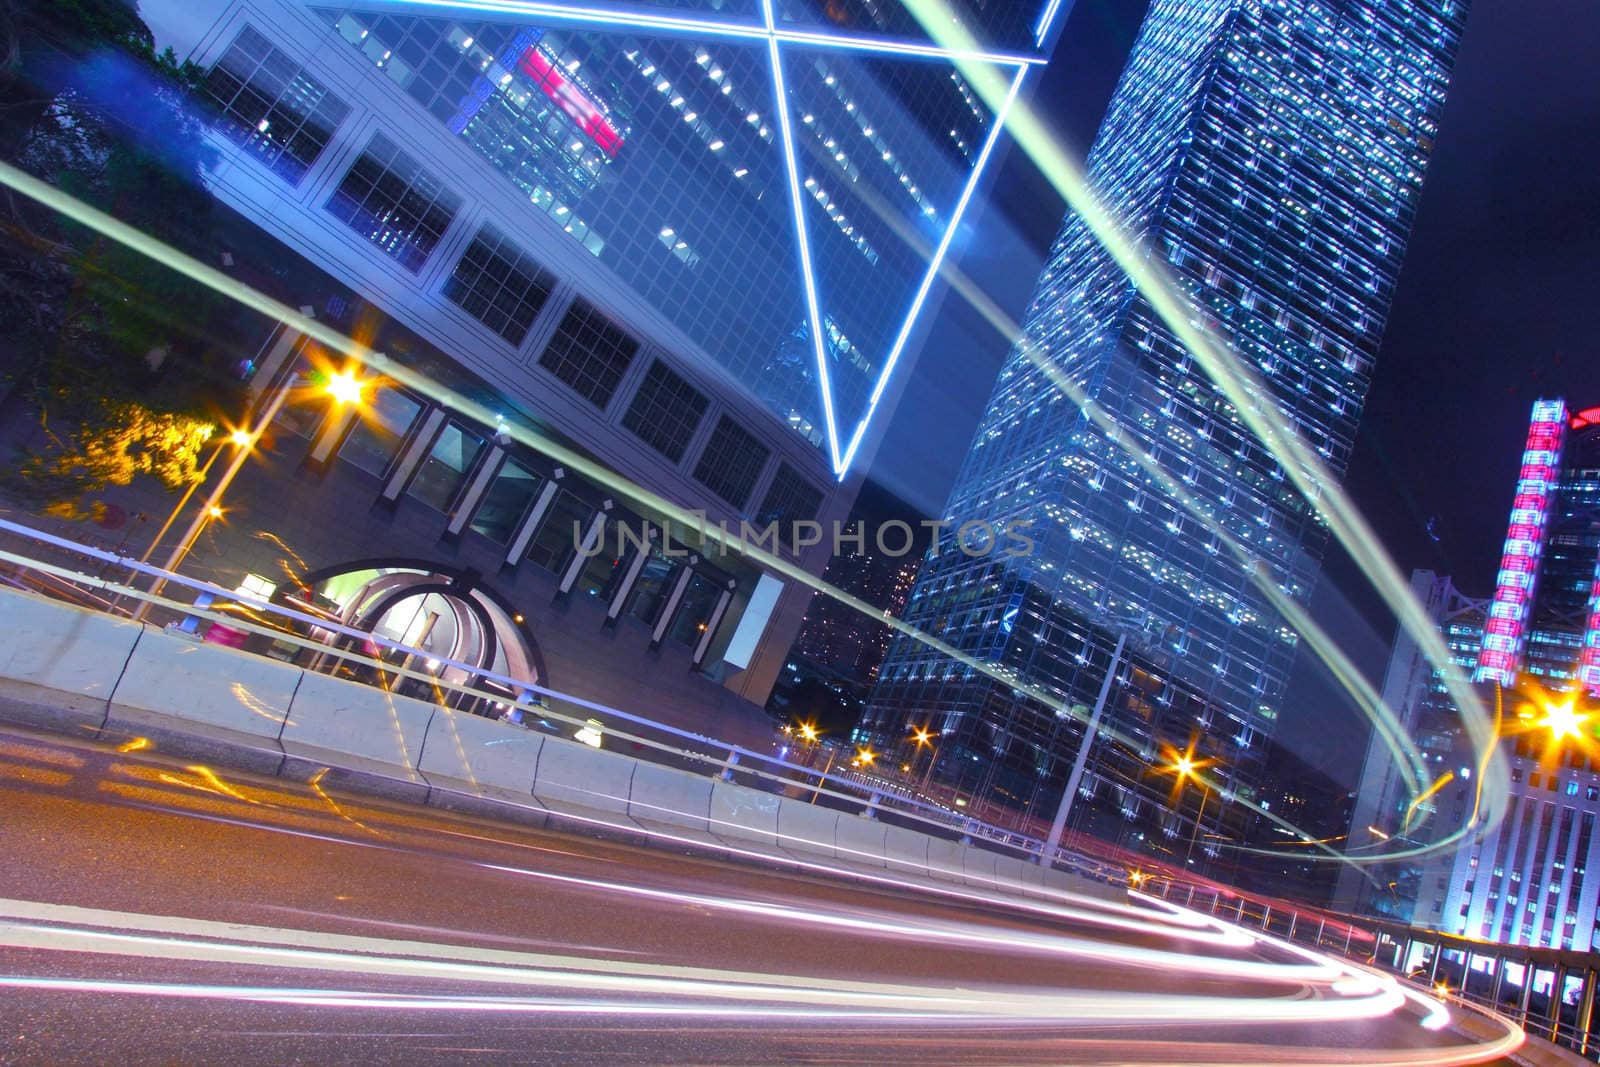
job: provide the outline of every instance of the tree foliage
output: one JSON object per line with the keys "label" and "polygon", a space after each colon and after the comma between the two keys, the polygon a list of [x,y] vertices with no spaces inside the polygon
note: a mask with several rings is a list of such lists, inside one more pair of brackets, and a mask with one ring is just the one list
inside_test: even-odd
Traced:
{"label": "tree foliage", "polygon": [[[5,196],[0,208],[0,423],[31,417],[37,424],[5,482],[33,504],[65,515],[84,512],[83,496],[147,473],[173,488],[194,477],[197,452],[220,414],[237,406],[236,385],[218,371],[209,333],[222,302],[167,268],[20,197]],[[0,157],[184,251],[207,255],[214,205],[202,179],[212,161],[203,118],[193,103],[200,70],[154,50],[150,31],[124,0],[0,0]]]}

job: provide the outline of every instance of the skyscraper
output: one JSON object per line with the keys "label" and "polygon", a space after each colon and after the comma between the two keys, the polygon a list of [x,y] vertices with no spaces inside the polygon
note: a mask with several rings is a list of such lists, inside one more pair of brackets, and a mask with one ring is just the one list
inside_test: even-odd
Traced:
{"label": "skyscraper", "polygon": [[[949,522],[1030,522],[1036,548],[1024,559],[945,548],[922,571],[906,617],[981,660],[1003,666],[1064,702],[1091,700],[1106,672],[1113,633],[1126,628],[1150,700],[1120,700],[1121,725],[1156,746],[1165,709],[1181,689],[1206,706],[1171,728],[1199,730],[1220,759],[1214,774],[1248,796],[1251,763],[1273,725],[1298,638],[1247,575],[1257,565],[1290,597],[1304,602],[1316,578],[1326,531],[1276,463],[1075,214],[1059,234],[1024,323],[1027,340],[1007,361],[946,510]],[[1467,5],[1449,0],[1291,2],[1287,0],[1154,0],[1089,157],[1089,180],[1127,238],[1162,263],[1211,335],[1253,369],[1286,419],[1337,476],[1345,468],[1431,150]],[[886,739],[912,725],[933,724],[971,759],[953,758],[947,772],[971,779],[992,764],[1022,788],[1059,777],[1073,736],[1052,721],[1052,709],[914,642],[901,640],[887,660],[863,729]],[[1203,520],[1183,510],[1121,448],[1136,443],[1202,503]],[[1099,428],[1051,379],[1061,373],[1116,425],[1113,434]],[[1245,565],[1223,548],[1218,529],[1249,548]]]}
{"label": "skyscraper", "polygon": [[[847,474],[874,446],[874,414],[888,410],[915,356],[914,332],[944,256],[999,141],[1003,116],[986,108],[943,52],[899,6],[864,0],[673,0],[661,3],[449,6],[291,0],[144,0],[157,41],[198,64],[217,159],[207,183],[217,198],[316,268],[282,270],[282,284],[310,290],[291,300],[485,404],[717,526],[841,520],[859,483]],[[403,558],[463,590],[495,621],[496,640],[476,644],[486,662],[502,647],[522,650],[519,675],[594,700],[704,724],[730,694],[764,703],[810,599],[810,590],[680,526],[661,534],[661,517],[617,486],[508,439],[504,425],[449,410],[433,397],[386,387],[359,414],[284,409],[282,469],[312,468],[323,490],[314,504],[282,506],[283,485],[260,488],[266,530],[308,562],[297,569],[329,609],[355,613],[374,582],[389,589]],[[1046,58],[1065,7],[963,0],[955,8],[1017,92]],[[189,561],[229,582],[281,569],[241,521]],[[286,337],[255,368],[258,392],[291,374],[301,351]],[[778,550],[814,574],[822,570],[829,548],[783,542]],[[647,546],[620,540],[652,524],[660,536]],[[415,615],[386,605],[374,625]]]}
{"label": "skyscraper", "polygon": [[[1589,950],[1600,948],[1600,879],[1586,878],[1600,841],[1594,830],[1600,814],[1600,756],[1591,701],[1600,688],[1600,443],[1600,407],[1573,412],[1557,398],[1535,403],[1512,503],[1506,545],[1491,600],[1472,600],[1457,594],[1449,580],[1418,571],[1412,586],[1436,618],[1457,666],[1484,686],[1484,699],[1495,707],[1498,686],[1511,784],[1504,817],[1489,833],[1456,846],[1369,869],[1370,878],[1351,868],[1340,876],[1338,904],[1350,910],[1401,918],[1418,926],[1503,943]],[[1382,694],[1423,753],[1427,785],[1442,784],[1415,803],[1391,757],[1376,737],[1368,754],[1350,839],[1373,855],[1395,839],[1405,851],[1460,829],[1472,814],[1474,762],[1455,705],[1409,636],[1398,636]]]}

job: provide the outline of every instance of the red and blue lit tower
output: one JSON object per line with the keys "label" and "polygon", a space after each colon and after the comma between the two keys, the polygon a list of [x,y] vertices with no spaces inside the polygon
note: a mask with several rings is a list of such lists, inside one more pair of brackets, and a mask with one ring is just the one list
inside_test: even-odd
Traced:
{"label": "red and blue lit tower", "polygon": [[1512,686],[1523,675],[1531,675],[1547,688],[1600,692],[1600,407],[1572,413],[1562,399],[1540,400],[1534,405],[1496,586],[1473,680]]}

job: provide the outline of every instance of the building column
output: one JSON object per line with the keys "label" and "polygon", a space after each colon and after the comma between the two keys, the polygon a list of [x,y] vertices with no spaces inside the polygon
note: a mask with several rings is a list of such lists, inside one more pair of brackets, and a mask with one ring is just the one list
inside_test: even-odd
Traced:
{"label": "building column", "polygon": [[515,566],[521,562],[536,531],[549,508],[559,488],[559,481],[565,472],[558,468],[543,487],[538,497],[518,527],[507,549],[504,562],[506,566]]}
{"label": "building column", "polygon": [[498,474],[506,456],[505,448],[495,444],[489,453],[480,464],[478,470],[457,502],[449,520],[446,530],[447,535],[457,537],[464,531],[470,518]]}
{"label": "building column", "polygon": [[1595,1000],[1595,984],[1600,975],[1594,968],[1586,968],[1583,977],[1583,992],[1577,1022],[1577,1051],[1583,1055],[1587,1055],[1589,1050]]}
{"label": "building column", "polygon": [[343,440],[349,428],[359,416],[356,404],[331,404],[331,410],[325,416],[317,431],[306,461],[319,471],[326,468],[338,446]]}
{"label": "building column", "polygon": [[611,505],[608,500],[595,515],[584,535],[579,548],[563,573],[558,588],[558,593],[563,596],[569,593],[577,578],[597,548],[602,546],[607,511]]}
{"label": "building column", "polygon": [[1565,965],[1558,963],[1553,967],[1551,992],[1548,1005],[1547,1020],[1549,1024],[1548,1039],[1553,1043],[1558,1043],[1567,969]]}
{"label": "building column", "polygon": [[434,408],[423,417],[419,430],[403,448],[400,457],[383,488],[380,498],[391,503],[397,500],[417,468],[427,456],[447,417],[443,408]]}
{"label": "building column", "polygon": [[1532,960],[1527,960],[1524,964],[1523,984],[1519,1000],[1519,1023],[1525,1025],[1531,1001],[1535,975],[1534,964]]}
{"label": "building column", "polygon": [[648,545],[643,547],[634,545],[633,554],[623,578],[610,602],[607,612],[607,621],[614,623],[619,616],[627,597],[633,590],[655,543],[657,531],[652,528],[647,533]]}
{"label": "building column", "polygon": [[651,643],[652,647],[658,646],[662,641],[674,615],[679,606],[694,572],[693,567],[699,557],[691,555],[682,567],[660,616],[657,621],[653,630]]}
{"label": "building column", "polygon": [[701,665],[709,649],[712,640],[724,616],[732,598],[732,588],[725,588],[721,593],[699,642],[697,644],[693,653],[692,662],[697,667]]}
{"label": "building column", "polygon": [[[273,382],[283,375],[295,353],[300,349],[305,339],[303,335],[287,326],[279,325],[263,346],[247,388],[253,398],[269,391]],[[299,308],[300,312],[309,318],[315,318],[314,309],[308,305]]]}
{"label": "building column", "polygon": [[1496,1010],[1500,1008],[1504,985],[1505,962],[1502,957],[1492,956],[1493,976],[1491,987],[1491,1001]]}

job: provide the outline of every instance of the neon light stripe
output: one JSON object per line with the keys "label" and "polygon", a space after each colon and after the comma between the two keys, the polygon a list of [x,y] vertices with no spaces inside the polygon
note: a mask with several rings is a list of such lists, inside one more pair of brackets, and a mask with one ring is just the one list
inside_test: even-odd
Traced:
{"label": "neon light stripe", "polygon": [[[903,39],[847,36],[777,26],[775,21],[758,24],[742,20],[700,19],[655,14],[637,10],[622,10],[538,2],[534,0],[390,0],[391,4],[440,9],[503,13],[552,21],[691,34],[714,38],[767,40],[775,37],[783,42],[849,50],[872,54],[903,55],[981,62],[1009,66],[1046,64],[1049,58],[1030,54],[953,49]],[[357,8],[376,5],[353,4]]]}
{"label": "neon light stripe", "polygon": [[[824,340],[805,219],[805,213],[789,116],[789,108],[777,38],[775,34],[767,38],[784,160],[789,182],[789,193],[807,303],[807,312],[817,369],[831,460],[836,471],[840,465],[839,440],[827,363],[827,352]],[[772,0],[762,0],[763,12],[768,28],[775,27]]]}
{"label": "neon light stripe", "polygon": [[1526,624],[1531,604],[1548,518],[1548,506],[1557,478],[1567,425],[1567,413],[1563,400],[1535,402],[1490,614],[1493,622],[1486,627],[1472,681],[1492,681],[1504,686],[1513,686],[1521,664]]}
{"label": "neon light stripe", "polygon": [[1049,0],[1036,25],[1034,33],[1035,45],[1041,45],[1048,33],[1061,5],[1061,0]]}
{"label": "neon light stripe", "polygon": [[835,475],[842,480],[847,472],[864,436],[865,431],[886,388],[890,376],[903,352],[923,305],[942,266],[950,245],[983,173],[1028,71],[1028,67],[1019,67],[1003,104],[997,115],[949,221],[944,234],[930,260],[922,281],[893,344],[869,400],[868,406],[858,422],[842,459],[835,464]]}

